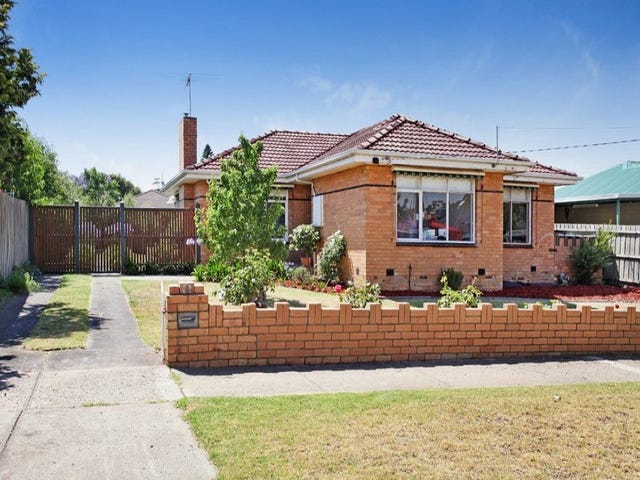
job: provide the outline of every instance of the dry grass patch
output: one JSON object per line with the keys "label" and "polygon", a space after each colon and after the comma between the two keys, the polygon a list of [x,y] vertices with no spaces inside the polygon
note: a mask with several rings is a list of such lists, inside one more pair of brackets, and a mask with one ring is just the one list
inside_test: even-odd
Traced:
{"label": "dry grass patch", "polygon": [[145,343],[157,350],[161,349],[161,324],[163,299],[161,293],[161,282],[156,280],[138,280],[122,279],[121,284],[127,296],[129,305],[136,319],[140,336]]}
{"label": "dry grass patch", "polygon": [[92,278],[87,275],[75,275],[67,274],[62,277],[60,287],[55,291],[51,300],[40,316],[38,321],[23,344],[26,349],[35,350],[57,350],[81,348],[85,348],[88,337],[89,304],[90,300]]}
{"label": "dry grass patch", "polygon": [[220,471],[220,479],[276,478],[281,479],[318,478],[331,479],[468,478],[639,478],[640,472],[640,383],[496,389],[405,391],[375,393],[246,398],[183,399],[179,402],[193,431]]}

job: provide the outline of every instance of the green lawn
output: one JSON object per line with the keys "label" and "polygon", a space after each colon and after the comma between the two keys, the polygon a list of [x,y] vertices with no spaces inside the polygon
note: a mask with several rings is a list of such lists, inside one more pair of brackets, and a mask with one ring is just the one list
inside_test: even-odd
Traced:
{"label": "green lawn", "polygon": [[239,398],[182,399],[178,404],[196,436],[220,472],[220,479],[404,479],[445,478],[640,478],[640,383],[617,384],[461,390],[399,391],[375,393]]}
{"label": "green lawn", "polygon": [[80,348],[85,348],[88,336],[89,305],[91,290],[92,277],[85,275],[73,275],[69,274],[62,277],[61,286],[54,293],[51,301],[42,314],[23,345],[26,349],[35,350],[56,350]]}
{"label": "green lawn", "polygon": [[129,304],[137,321],[139,332],[143,341],[157,350],[161,349],[161,312],[162,308],[161,281],[144,281],[138,280],[124,279],[120,281],[127,296]]}

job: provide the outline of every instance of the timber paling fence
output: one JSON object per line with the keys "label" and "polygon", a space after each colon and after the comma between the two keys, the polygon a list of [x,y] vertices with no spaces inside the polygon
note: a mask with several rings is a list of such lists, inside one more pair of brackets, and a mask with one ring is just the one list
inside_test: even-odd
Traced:
{"label": "timber paling fence", "polygon": [[603,271],[603,277],[622,283],[640,285],[640,225],[614,225],[582,224],[555,224],[556,237],[574,238],[578,239],[595,235],[598,229],[614,232],[616,235],[612,241],[613,257],[613,263]]}
{"label": "timber paling fence", "polygon": [[29,260],[29,208],[26,202],[15,198],[5,193],[0,192],[0,280],[8,277],[14,266],[19,265]]}
{"label": "timber paling fence", "polygon": [[127,263],[142,266],[149,263],[160,265],[175,265],[196,260],[196,246],[186,240],[196,237],[193,209],[177,209],[125,208],[122,204],[118,207],[81,207],[77,203],[73,206],[57,206],[33,207],[31,218],[31,250],[33,263],[45,273],[100,273],[125,272]]}

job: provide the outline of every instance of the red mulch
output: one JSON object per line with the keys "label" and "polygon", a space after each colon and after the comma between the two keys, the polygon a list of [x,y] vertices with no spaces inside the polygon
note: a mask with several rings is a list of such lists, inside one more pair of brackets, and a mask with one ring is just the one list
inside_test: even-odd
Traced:
{"label": "red mulch", "polygon": [[[541,286],[527,285],[520,285],[522,286],[507,287],[499,291],[484,292],[484,297],[503,297],[526,298],[555,299],[566,301],[584,301],[593,300],[608,301],[631,302],[640,302],[640,287],[635,287],[600,285]],[[436,292],[395,291],[383,293],[388,296],[440,296]]]}

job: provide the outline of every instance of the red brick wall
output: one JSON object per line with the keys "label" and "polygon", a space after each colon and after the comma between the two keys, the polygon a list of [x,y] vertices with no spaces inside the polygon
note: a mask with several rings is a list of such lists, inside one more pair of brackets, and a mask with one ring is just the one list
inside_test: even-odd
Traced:
{"label": "red brick wall", "polygon": [[185,116],[181,120],[179,127],[179,171],[181,171],[187,166],[195,164],[198,158],[197,147],[197,118]]}
{"label": "red brick wall", "polygon": [[[580,310],[569,310],[563,305],[550,310],[536,304],[530,309],[518,309],[515,304],[494,310],[489,303],[475,310],[458,305],[451,309],[438,309],[435,304],[428,304],[423,308],[410,308],[409,304],[400,304],[398,309],[383,309],[377,304],[365,309],[353,309],[346,303],[335,309],[326,309],[315,303],[305,308],[293,308],[285,303],[277,303],[274,309],[256,309],[254,304],[243,306],[241,310],[228,310],[219,305],[209,305],[201,286],[191,284],[192,294],[183,294],[190,287],[184,285],[170,287],[166,300],[164,356],[165,362],[172,367],[217,367],[255,365],[284,365],[394,361],[415,361],[431,359],[473,358],[573,354],[640,353],[640,315],[633,306],[626,310],[615,310],[612,306],[598,311],[585,306]],[[177,329],[177,314],[183,311],[200,311],[199,328]]]}
{"label": "red brick wall", "polygon": [[[485,268],[486,275],[478,277],[477,285],[483,290],[490,291],[502,288],[503,275],[502,212],[502,174],[488,173],[476,182],[476,245],[440,245],[402,244],[396,242],[396,198],[395,177],[390,167],[367,165],[320,178],[315,181],[315,193],[324,195],[324,223],[323,234],[327,236],[339,229],[344,233],[348,247],[348,257],[345,272],[346,278],[361,281],[379,282],[384,290],[439,290],[439,273],[443,268],[452,267],[462,271],[467,282],[477,275],[480,268]],[[386,275],[389,269],[393,270],[394,275]]]}
{"label": "red brick wall", "polygon": [[311,195],[311,186],[298,184],[294,186],[294,188],[288,190],[288,221],[289,231],[293,230],[296,226],[303,224],[310,224],[312,220]]}
{"label": "red brick wall", "polygon": [[[555,266],[554,237],[554,187],[550,185],[542,185],[532,191],[532,205],[531,246],[504,246],[504,281],[522,281],[530,283],[554,283],[555,276],[558,272]],[[532,272],[532,265],[536,271]]]}

